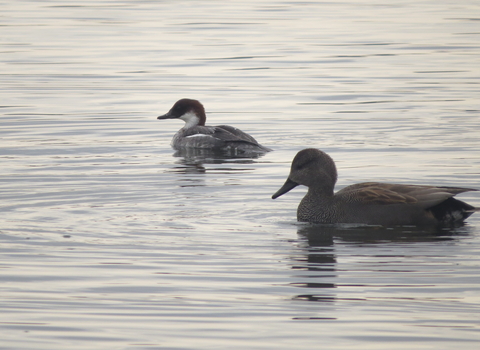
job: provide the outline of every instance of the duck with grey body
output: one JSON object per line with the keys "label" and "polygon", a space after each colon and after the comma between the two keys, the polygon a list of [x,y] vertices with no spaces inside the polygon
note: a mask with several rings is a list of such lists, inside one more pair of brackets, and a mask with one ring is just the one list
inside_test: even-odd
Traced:
{"label": "duck with grey body", "polygon": [[308,191],[298,207],[297,214],[298,221],[329,224],[340,223],[350,223],[389,226],[411,225],[420,226],[448,226],[461,223],[472,214],[480,209],[452,197],[460,193],[477,190],[468,188],[406,185],[371,182],[352,185],[334,193],[334,187],[337,180],[337,172],[335,164],[331,157],[325,153],[317,149],[310,148],[299,151],[293,160],[290,173],[285,183],[272,197],[274,199],[284,194],[300,184],[308,187]]}
{"label": "duck with grey body", "polygon": [[272,150],[261,145],[250,135],[234,127],[228,125],[210,126],[205,126],[206,118],[205,109],[199,101],[191,99],[181,99],[175,103],[173,107],[165,114],[156,119],[182,119],[186,124],[174,135],[171,145],[176,150],[191,148],[230,151],[237,153],[264,153]]}

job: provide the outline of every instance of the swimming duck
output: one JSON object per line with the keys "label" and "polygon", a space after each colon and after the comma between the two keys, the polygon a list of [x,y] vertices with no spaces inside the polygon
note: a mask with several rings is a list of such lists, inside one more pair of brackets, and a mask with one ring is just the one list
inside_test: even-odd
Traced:
{"label": "swimming duck", "polygon": [[389,226],[410,225],[420,226],[443,225],[453,225],[462,222],[480,208],[476,208],[452,197],[460,193],[477,190],[468,188],[408,185],[371,182],[354,184],[334,193],[334,187],[337,180],[337,172],[335,164],[331,157],[318,149],[310,148],[299,151],[293,160],[290,173],[285,183],[272,197],[274,199],[284,194],[300,184],[308,187],[308,192],[300,203],[296,213],[298,221],[328,224],[341,223],[350,223]]}
{"label": "swimming duck", "polygon": [[171,144],[174,149],[196,148],[232,151],[244,153],[264,153],[272,150],[261,145],[250,135],[234,127],[228,125],[210,126],[205,126],[206,118],[205,109],[199,101],[191,99],[181,99],[175,103],[168,113],[158,117],[157,119],[182,119],[186,124],[174,136]]}

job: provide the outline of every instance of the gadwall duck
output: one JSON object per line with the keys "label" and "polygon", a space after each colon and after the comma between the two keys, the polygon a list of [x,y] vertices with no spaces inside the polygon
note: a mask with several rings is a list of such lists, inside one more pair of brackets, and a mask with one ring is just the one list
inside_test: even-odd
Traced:
{"label": "gadwall duck", "polygon": [[264,153],[272,150],[261,145],[250,135],[234,127],[228,125],[210,126],[205,126],[206,118],[205,109],[199,101],[191,99],[181,99],[175,103],[171,109],[165,114],[156,119],[180,119],[184,121],[185,125],[174,136],[171,144],[173,148],[177,150],[189,148],[206,149],[232,151],[243,153]]}
{"label": "gadwall duck", "polygon": [[462,222],[474,212],[480,210],[453,197],[459,193],[477,190],[466,188],[408,185],[370,182],[351,185],[334,194],[334,187],[337,180],[337,172],[335,164],[331,157],[320,150],[311,148],[300,151],[293,160],[290,173],[285,183],[272,197],[274,199],[284,194],[300,184],[308,187],[308,191],[298,207],[297,214],[297,221],[329,224],[340,223],[350,223],[389,226],[408,225],[422,226],[427,225],[451,225]]}

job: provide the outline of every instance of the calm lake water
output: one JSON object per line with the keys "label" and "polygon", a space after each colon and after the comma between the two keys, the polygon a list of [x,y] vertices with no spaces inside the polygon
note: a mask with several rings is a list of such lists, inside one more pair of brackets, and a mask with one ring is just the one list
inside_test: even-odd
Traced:
{"label": "calm lake water", "polygon": [[[339,187],[368,180],[414,184],[453,185],[480,189],[480,3],[476,0],[440,1],[258,1],[29,1],[3,2],[0,6],[1,177],[0,260],[0,349],[175,349],[452,349],[478,349],[480,338],[480,214],[473,215],[464,227],[435,233],[406,227],[397,229],[310,226],[296,223],[296,208],[306,189],[301,187],[274,201],[269,197],[283,184],[296,151],[312,146],[326,151],[338,162]],[[181,121],[155,119],[184,96],[204,102],[209,124],[231,124],[244,130],[275,151],[258,158],[222,158],[214,155],[176,154],[169,144]],[[458,197],[480,207],[480,194],[471,191]]]}

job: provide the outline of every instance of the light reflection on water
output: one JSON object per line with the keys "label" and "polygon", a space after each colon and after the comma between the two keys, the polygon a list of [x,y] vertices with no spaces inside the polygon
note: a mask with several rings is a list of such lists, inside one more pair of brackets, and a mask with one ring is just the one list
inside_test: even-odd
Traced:
{"label": "light reflection on water", "polygon": [[[1,168],[2,217],[0,226],[1,256],[1,347],[12,349],[158,348],[179,349],[228,349],[316,348],[320,342],[331,349],[386,347],[402,349],[428,346],[438,348],[462,345],[462,349],[475,349],[479,339],[479,214],[471,216],[466,226],[434,233],[407,227],[391,230],[373,227],[334,227],[296,224],[296,208],[305,190],[299,189],[275,202],[269,198],[284,181],[294,154],[304,147],[318,147],[332,155],[339,169],[339,188],[355,182],[375,181],[479,187],[480,148],[478,106],[479,5],[474,1],[462,0],[454,5],[428,1],[381,4],[365,2],[196,2],[192,11],[190,2],[84,2],[79,6],[33,1],[0,5],[3,16],[0,152]],[[275,151],[255,158],[200,152],[173,152],[169,142],[181,123],[161,123],[155,118],[182,97],[197,98],[205,104],[209,125],[231,124],[244,130]],[[478,193],[465,193],[460,198],[479,207]]]}

